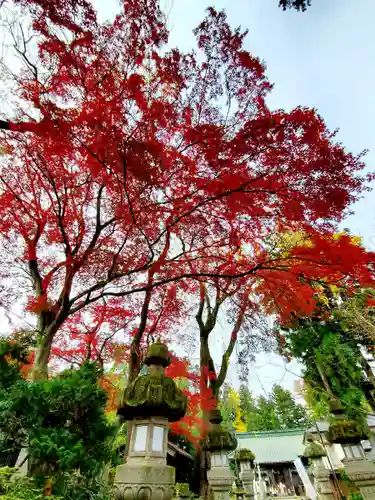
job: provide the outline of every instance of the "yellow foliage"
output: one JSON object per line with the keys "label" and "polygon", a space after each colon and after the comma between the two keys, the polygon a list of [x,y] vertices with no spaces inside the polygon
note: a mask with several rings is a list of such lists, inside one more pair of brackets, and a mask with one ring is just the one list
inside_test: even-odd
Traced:
{"label": "yellow foliage", "polygon": [[288,257],[292,250],[297,247],[312,247],[313,245],[307,234],[301,231],[297,231],[293,232],[289,231],[290,232],[283,232],[276,235],[273,241],[274,248],[280,258],[284,258]]}
{"label": "yellow foliage", "polygon": [[244,422],[243,415],[243,413],[240,407],[240,397],[238,393],[230,387],[229,392],[229,396],[231,400],[233,407],[235,411],[235,419],[234,426],[237,432],[246,432],[246,426]]}
{"label": "yellow foliage", "polygon": [[[350,235],[350,240],[352,244],[357,246],[361,246],[363,242],[362,238],[359,236],[351,236]],[[349,236],[345,231],[341,231],[343,232],[336,233],[333,235],[333,239],[335,240],[339,240],[341,237],[345,236]]]}
{"label": "yellow foliage", "polygon": [[3,155],[12,154],[13,151],[12,150],[11,146],[10,146],[6,144],[0,144],[0,156]]}

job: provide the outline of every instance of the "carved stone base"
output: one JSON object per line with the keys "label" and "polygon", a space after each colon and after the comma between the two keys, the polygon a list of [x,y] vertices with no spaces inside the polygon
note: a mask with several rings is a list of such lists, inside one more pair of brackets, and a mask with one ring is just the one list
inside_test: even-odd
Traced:
{"label": "carved stone base", "polygon": [[331,483],[329,470],[320,465],[319,466],[314,464],[311,469],[311,471],[314,477],[314,486],[319,500],[335,500],[332,483]]}
{"label": "carved stone base", "polygon": [[345,470],[349,477],[355,484],[359,489],[362,496],[364,500],[373,500],[375,497],[375,465],[367,459],[361,459],[353,460],[343,459],[342,461],[345,467]]}
{"label": "carved stone base", "polygon": [[253,500],[254,498],[254,474],[253,470],[249,469],[242,471],[239,475],[241,480],[242,480],[246,494],[246,498],[249,500]]}
{"label": "carved stone base", "polygon": [[207,474],[209,483],[214,493],[215,500],[230,500],[230,491],[234,481],[234,474],[230,471],[228,467],[212,467]]}
{"label": "carved stone base", "polygon": [[114,484],[116,488],[116,496],[118,500],[169,500],[173,497],[175,481],[175,471],[174,467],[154,463],[150,464],[145,463],[136,465],[130,464],[125,464],[118,466],[116,473]]}

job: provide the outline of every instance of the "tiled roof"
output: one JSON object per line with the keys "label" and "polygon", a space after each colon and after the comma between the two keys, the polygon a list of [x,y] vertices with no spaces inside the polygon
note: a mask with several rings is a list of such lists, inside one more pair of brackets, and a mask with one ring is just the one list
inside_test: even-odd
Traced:
{"label": "tiled roof", "polygon": [[246,448],[251,450],[255,455],[255,460],[261,464],[273,463],[292,462],[298,457],[302,455],[304,450],[303,437],[306,429],[290,429],[281,431],[272,431],[248,433],[237,433],[238,444],[238,448]]}

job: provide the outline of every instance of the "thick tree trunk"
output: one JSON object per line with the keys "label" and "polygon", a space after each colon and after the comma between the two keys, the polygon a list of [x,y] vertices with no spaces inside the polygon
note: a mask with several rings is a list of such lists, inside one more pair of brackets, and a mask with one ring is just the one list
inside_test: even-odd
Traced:
{"label": "thick tree trunk", "polygon": [[46,336],[41,338],[42,340],[37,348],[34,362],[33,375],[33,380],[35,381],[49,378],[48,377],[48,364],[52,346],[53,336]]}
{"label": "thick tree trunk", "polygon": [[48,364],[54,338],[65,317],[63,319],[61,316],[57,322],[55,315],[49,312],[45,313],[42,313],[38,319],[37,329],[39,340],[37,346],[33,369],[33,381],[48,379]]}
{"label": "thick tree trunk", "polygon": [[335,396],[332,391],[330,384],[327,378],[321,365],[316,361],[315,363],[322,382],[328,394],[333,398],[335,398]]}
{"label": "thick tree trunk", "polygon": [[[203,395],[208,389],[212,390],[215,401],[213,409],[217,408],[218,402],[218,392],[215,385],[213,385],[216,375],[212,358],[210,353],[208,341],[209,336],[209,332],[201,332],[200,341],[200,359],[201,373],[200,390]],[[199,468],[199,494],[201,498],[208,500],[210,496],[210,489],[208,481],[207,473],[210,468],[210,452],[207,451],[200,448],[197,454],[197,464]],[[209,411],[203,411],[202,420],[202,438],[204,439],[209,429]],[[211,382],[209,374],[212,377]]]}

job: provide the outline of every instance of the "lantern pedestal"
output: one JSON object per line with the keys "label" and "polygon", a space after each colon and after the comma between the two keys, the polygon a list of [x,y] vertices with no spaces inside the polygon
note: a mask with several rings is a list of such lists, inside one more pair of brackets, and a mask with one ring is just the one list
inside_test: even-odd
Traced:
{"label": "lantern pedestal", "polygon": [[215,499],[226,500],[230,500],[230,492],[232,485],[234,481],[234,474],[230,471],[228,467],[217,467],[213,466],[207,473],[209,483],[213,490]]}
{"label": "lantern pedestal", "polygon": [[121,465],[117,468],[115,483],[117,489],[116,496],[118,500],[169,500],[173,497],[175,482],[175,469],[171,466],[149,463],[143,463],[133,464],[129,463]]}
{"label": "lantern pedestal", "polygon": [[318,495],[319,500],[333,500],[334,498],[333,486],[331,482],[329,470],[325,466],[324,461],[327,455],[323,446],[319,443],[308,437],[308,443],[304,451],[304,457],[309,459],[311,463],[310,472],[314,478],[314,486]]}
{"label": "lantern pedestal", "polygon": [[312,464],[310,470],[314,478],[314,486],[318,496],[318,500],[335,500],[335,494],[334,496],[333,486],[330,477],[330,473],[328,469],[326,469],[321,458],[317,458],[315,459],[311,459]]}
{"label": "lantern pedestal", "polygon": [[210,418],[210,429],[204,442],[203,449],[210,451],[211,455],[211,467],[207,474],[208,482],[214,493],[215,500],[230,500],[230,491],[234,481],[234,474],[229,468],[229,463],[228,456],[229,452],[235,450],[237,446],[237,441],[234,435],[230,432],[223,430],[221,427],[222,418],[219,410],[212,410]]}
{"label": "lantern pedestal", "polygon": [[342,445],[345,457],[342,461],[347,475],[359,489],[364,500],[371,500],[375,498],[375,465],[366,459],[360,440],[367,439],[367,434],[363,424],[350,418],[347,418],[340,402],[332,412],[337,419],[330,426],[328,432],[328,440],[332,443],[337,443]]}
{"label": "lantern pedestal", "polygon": [[252,469],[251,468],[249,469],[245,469],[241,471],[239,476],[243,483],[245,491],[246,491],[246,495],[245,495],[248,500],[254,500],[254,473]]}

